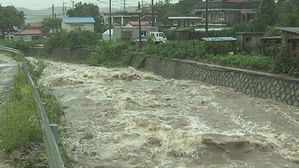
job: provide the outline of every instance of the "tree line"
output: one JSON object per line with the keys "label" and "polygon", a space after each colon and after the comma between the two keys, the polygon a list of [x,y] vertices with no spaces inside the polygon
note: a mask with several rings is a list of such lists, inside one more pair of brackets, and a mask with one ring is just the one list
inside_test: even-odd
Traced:
{"label": "tree line", "polygon": [[0,29],[3,37],[5,32],[9,32],[14,31],[16,27],[19,27],[25,24],[25,16],[23,12],[18,10],[13,6],[9,6],[3,7],[0,4]]}

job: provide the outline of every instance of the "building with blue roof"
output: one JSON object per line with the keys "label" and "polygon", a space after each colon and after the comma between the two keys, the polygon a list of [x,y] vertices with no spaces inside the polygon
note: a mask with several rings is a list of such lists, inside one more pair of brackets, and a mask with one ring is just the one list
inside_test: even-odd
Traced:
{"label": "building with blue roof", "polygon": [[93,17],[64,17],[62,20],[62,26],[61,24],[62,29],[67,31],[68,32],[75,30],[86,30],[94,32],[94,27],[95,21]]}

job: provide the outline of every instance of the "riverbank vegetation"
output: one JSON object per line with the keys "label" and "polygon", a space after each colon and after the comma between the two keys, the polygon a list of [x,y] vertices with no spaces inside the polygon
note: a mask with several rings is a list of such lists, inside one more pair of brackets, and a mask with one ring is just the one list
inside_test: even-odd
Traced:
{"label": "riverbank vegetation", "polygon": [[[11,164],[15,167],[47,167],[47,158],[42,139],[42,134],[40,126],[33,93],[28,83],[23,70],[20,66],[13,78],[13,85],[8,102],[4,104],[0,111],[0,133],[1,139],[0,146],[4,151],[8,153]],[[51,123],[59,123],[62,115],[62,108],[59,102],[54,98],[56,97],[41,92],[41,100],[46,103],[46,108],[47,114]],[[34,82],[38,79],[45,65],[39,60],[34,66],[28,62],[29,69]],[[13,58],[20,60],[19,56],[14,55]]]}
{"label": "riverbank vegetation", "polygon": [[235,47],[233,43],[229,42],[208,42],[198,41],[194,42],[190,41],[185,41],[181,42],[170,42],[165,44],[157,45],[152,44],[144,46],[141,51],[149,55],[153,55],[161,57],[187,59],[203,62],[236,67],[240,68],[265,70],[269,71],[274,69],[275,63],[275,59],[265,56],[261,54],[255,53],[250,54],[240,53],[234,55]]}
{"label": "riverbank vegetation", "polygon": [[47,38],[44,43],[44,48],[45,46],[46,51],[50,52],[52,49],[57,48],[70,48],[72,49],[86,47],[88,48],[92,48],[98,44],[99,44],[100,40],[100,38],[98,34],[90,31],[74,30],[76,31],[67,32],[63,31],[55,33],[53,36]]}
{"label": "riverbank vegetation", "polygon": [[91,53],[91,55],[89,59],[88,58],[88,63],[91,65],[96,65],[115,66],[125,66],[129,65],[131,57],[130,56],[129,52],[136,50],[136,48],[128,43],[124,42],[109,43],[109,42],[102,41],[97,47],[95,51]]}

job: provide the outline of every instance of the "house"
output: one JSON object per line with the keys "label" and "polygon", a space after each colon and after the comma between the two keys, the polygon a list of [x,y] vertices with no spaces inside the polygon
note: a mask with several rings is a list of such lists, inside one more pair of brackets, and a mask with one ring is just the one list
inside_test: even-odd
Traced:
{"label": "house", "polygon": [[63,17],[61,25],[62,29],[68,32],[75,30],[86,30],[94,32],[95,28],[94,27],[95,21],[93,17]]}
{"label": "house", "polygon": [[[131,21],[125,26],[128,27],[132,27],[139,26],[139,21]],[[140,24],[142,26],[150,26],[150,21],[141,21]]]}
{"label": "house", "polygon": [[37,40],[42,38],[42,34],[40,30],[38,29],[27,29],[14,33],[14,40],[21,40],[28,41]]}
{"label": "house", "polygon": [[184,14],[186,15],[182,15],[172,16],[168,17],[168,19],[173,21],[173,22],[172,26],[175,27],[192,27],[200,25],[202,18],[202,17],[191,14]]}
{"label": "house", "polygon": [[296,62],[299,67],[299,27],[278,27],[275,29],[279,29],[282,33],[281,46],[286,49],[287,54],[289,57],[296,58]]}
{"label": "house", "polygon": [[[259,6],[261,2],[261,0],[209,0],[208,3],[208,18],[209,26],[213,26],[222,27],[230,26],[238,22],[248,22],[253,16],[256,10]],[[198,9],[196,10],[195,15],[201,17],[201,25],[205,25],[206,11],[206,4],[205,2],[201,2]]]}
{"label": "house", "polygon": [[[127,25],[130,21],[138,21],[139,17],[139,13],[135,12],[116,12],[111,14],[111,24],[115,26],[123,26]],[[151,13],[146,13],[141,16],[143,16],[142,21],[148,21],[151,25],[152,19],[152,17]],[[104,19],[104,24],[109,25],[109,13],[105,13],[103,17]],[[156,14],[154,14],[154,24],[156,24],[158,15]]]}
{"label": "house", "polygon": [[264,35],[264,32],[238,32],[237,35],[237,47],[239,51],[244,51],[249,53],[251,52],[258,51],[262,46],[262,39]]}

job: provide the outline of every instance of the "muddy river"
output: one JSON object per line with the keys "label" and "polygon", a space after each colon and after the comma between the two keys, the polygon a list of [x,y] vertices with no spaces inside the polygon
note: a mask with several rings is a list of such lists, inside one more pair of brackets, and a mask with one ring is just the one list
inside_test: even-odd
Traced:
{"label": "muddy river", "polygon": [[47,66],[39,82],[44,87],[58,98],[66,108],[65,113],[65,124],[60,127],[62,134],[61,140],[65,145],[70,156],[78,163],[76,167],[127,168],[228,168],[251,168],[299,167],[299,108],[282,104],[269,99],[258,99],[237,93],[230,89],[193,81],[166,79],[151,73],[138,71],[132,68],[115,68],[93,67],[85,65],[70,64],[47,61]]}

